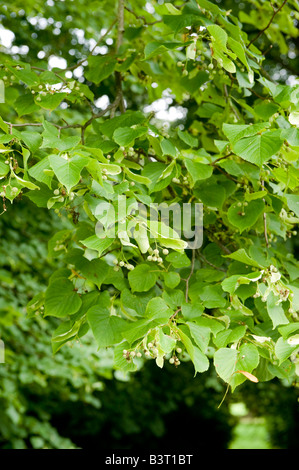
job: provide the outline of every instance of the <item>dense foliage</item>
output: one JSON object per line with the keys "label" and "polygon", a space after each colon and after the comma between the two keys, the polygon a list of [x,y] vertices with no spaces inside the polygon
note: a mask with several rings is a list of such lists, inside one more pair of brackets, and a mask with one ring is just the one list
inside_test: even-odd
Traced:
{"label": "dense foliage", "polygon": [[[207,446],[210,438],[206,430],[213,433],[219,447],[225,448],[231,436],[233,421],[225,406],[218,413],[217,408],[224,391],[214,374],[192,380],[192,367],[188,364],[179,372],[170,367],[158,375],[157,367],[147,367],[130,382],[122,375],[113,374],[113,356],[112,352],[97,351],[91,334],[84,337],[80,344],[76,342],[53,355],[50,344],[51,332],[57,325],[57,319],[26,318],[24,308],[28,299],[35,293],[44,289],[55,267],[47,257],[47,241],[55,230],[68,227],[68,219],[55,217],[47,218],[47,214],[26,201],[20,201],[11,207],[10,216],[0,218],[0,232],[3,242],[0,250],[1,268],[1,288],[0,327],[1,337],[5,338],[6,354],[6,364],[0,366],[0,448],[74,448],[78,446],[88,449],[130,448],[137,446],[141,448],[151,443],[151,448],[172,445],[172,427],[180,409],[180,422],[202,421],[204,432],[201,438],[202,449]],[[191,431],[180,438],[182,447],[192,445],[192,426],[188,426]]]}
{"label": "dense foliage", "polygon": [[218,408],[225,391],[224,387],[219,381],[213,368],[194,378],[191,362],[185,362],[183,367],[176,369],[169,364],[161,371],[152,361],[148,361],[145,367],[128,379],[113,369],[113,353],[102,350],[97,353],[91,332],[78,342],[71,342],[53,356],[50,343],[51,333],[59,321],[52,317],[44,319],[40,317],[26,318],[24,305],[35,292],[44,290],[47,282],[56,265],[47,258],[47,241],[56,230],[67,228],[68,222],[66,218],[51,217],[42,209],[37,209],[25,200],[11,206],[10,213],[0,219],[0,231],[2,246],[0,250],[1,276],[0,335],[5,339],[6,363],[0,366],[0,448],[73,448],[77,446],[87,449],[139,448],[146,449],[176,448],[178,439],[172,432],[177,429],[181,449],[194,448],[227,448],[232,437],[232,429],[236,422],[228,411],[232,401],[245,401],[251,413],[266,416],[273,445],[279,448],[289,448],[296,445],[296,411],[297,403],[295,390],[277,382],[253,384],[251,389],[245,383]]}
{"label": "dense foliage", "polygon": [[[297,37],[298,2],[290,0],[275,4],[252,0],[250,13],[205,0],[192,0],[184,4],[119,0],[117,6],[105,1],[95,1],[86,9],[83,2],[28,2],[25,6],[16,1],[0,6],[4,24],[14,31],[18,51],[10,49],[1,53],[0,77],[5,85],[5,102],[0,107],[0,189],[5,217],[21,197],[41,208],[68,216],[70,222],[49,240],[49,257],[58,263],[44,290],[32,288],[32,297],[27,308],[29,319],[39,315],[37,323],[54,316],[62,321],[53,327],[52,350],[63,354],[67,344],[92,333],[100,352],[113,345],[114,367],[126,372],[136,371],[151,357],[161,369],[166,359],[176,367],[191,359],[196,373],[207,372],[212,361],[218,375],[234,389],[248,379],[254,382],[279,378],[295,384],[298,371],[298,350],[299,268],[293,253],[293,239],[299,219],[298,171],[299,125],[299,84],[278,83],[268,72],[264,36],[286,55],[290,40]],[[152,204],[203,204],[203,245],[192,249],[180,231],[171,227],[166,235],[167,223],[160,217],[150,225],[148,217]],[[171,105],[170,114],[178,117],[169,126],[155,116],[155,103],[160,99]],[[64,62],[61,68],[50,66],[54,55]],[[138,211],[141,202],[146,212]],[[105,230],[105,239],[98,235]]]}
{"label": "dense foliage", "polygon": [[13,205],[10,218],[4,216],[0,221],[1,246],[0,255],[1,302],[0,307],[0,336],[5,339],[5,363],[0,366],[0,448],[71,448],[75,445],[68,439],[61,437],[51,422],[52,418],[50,407],[43,406],[47,400],[55,403],[80,402],[81,406],[88,404],[96,409],[101,405],[99,399],[94,392],[103,388],[102,378],[112,378],[112,358],[106,355],[97,353],[92,340],[87,338],[83,349],[76,343],[53,356],[50,343],[51,333],[57,325],[57,319],[26,318],[24,307],[30,297],[46,288],[48,280],[54,269],[47,257],[47,241],[55,229],[63,227],[60,220],[55,217],[47,217],[43,210],[38,210],[27,201]]}

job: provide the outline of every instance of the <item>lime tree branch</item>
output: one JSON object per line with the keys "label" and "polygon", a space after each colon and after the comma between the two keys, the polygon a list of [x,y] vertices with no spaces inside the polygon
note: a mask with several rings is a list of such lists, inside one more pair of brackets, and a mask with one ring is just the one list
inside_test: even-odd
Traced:
{"label": "lime tree branch", "polygon": [[[118,55],[123,42],[123,37],[125,29],[124,26],[124,18],[125,0],[119,0],[118,5],[117,24],[118,22],[117,33],[116,50],[116,54]],[[116,88],[118,101],[116,107],[118,106],[122,114],[126,111],[125,104],[123,96],[122,87],[122,76],[121,72],[117,71],[115,72]],[[113,115],[116,108],[112,108],[113,109],[112,114]]]}
{"label": "lime tree branch", "polygon": [[162,22],[162,20],[157,20],[152,22],[148,22],[144,16],[137,15],[135,11],[126,6],[125,5],[125,9],[133,15],[134,15],[137,20],[142,20],[144,24],[145,25],[147,26],[154,25],[154,24]]}
{"label": "lime tree branch", "polygon": [[252,39],[247,47],[249,48],[253,43],[254,42],[269,28],[275,17],[280,11],[287,2],[287,0],[284,0],[280,7],[276,10],[274,10],[274,12],[267,25],[266,26],[266,27],[259,31],[259,33]]}
{"label": "lime tree branch", "polygon": [[[94,120],[102,117],[110,110],[117,107],[119,103],[120,98],[118,95],[112,104],[109,105],[104,109],[98,113],[91,116],[91,118],[87,120],[84,124],[71,124],[61,125],[54,123],[50,123],[60,131],[66,129],[77,128],[81,129],[82,144],[84,144],[84,133],[87,127],[92,124]],[[3,122],[8,125],[11,129],[15,127],[43,127],[43,122],[36,122],[12,123],[5,121]]]}

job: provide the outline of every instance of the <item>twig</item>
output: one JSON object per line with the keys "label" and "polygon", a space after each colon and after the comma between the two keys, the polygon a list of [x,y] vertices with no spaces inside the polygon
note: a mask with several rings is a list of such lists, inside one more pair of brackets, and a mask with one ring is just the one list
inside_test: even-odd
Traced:
{"label": "twig", "polygon": [[41,126],[44,124],[40,123],[23,123],[13,124],[9,122],[5,121],[3,122],[9,126],[13,127],[17,127],[34,126]]}
{"label": "twig", "polygon": [[229,254],[233,253],[215,237],[213,233],[206,229],[206,231],[211,238],[225,253]]}
{"label": "twig", "polygon": [[287,2],[287,0],[284,0],[281,6],[276,10],[275,10],[266,27],[259,31],[259,33],[252,39],[247,47],[249,48],[252,44],[254,42],[269,28],[275,17]]}
{"label": "twig", "polygon": [[214,165],[218,162],[231,156],[232,155],[234,154],[231,152],[230,153],[224,156],[222,156],[213,161],[211,164]]}
{"label": "twig", "polygon": [[162,22],[162,20],[157,20],[153,22],[147,22],[146,18],[144,16],[140,16],[135,13],[136,12],[132,10],[126,6],[124,8],[133,15],[134,15],[136,19],[139,19],[143,21],[144,25],[151,26],[149,25],[154,25],[154,24]]}
{"label": "twig", "polygon": [[226,272],[226,269],[219,267],[215,265],[206,259],[202,253],[198,252],[198,255],[203,261],[204,262],[212,267],[217,270],[224,272]]}
{"label": "twig", "polygon": [[181,311],[181,307],[179,308],[178,308],[170,318],[169,321],[170,319],[170,321],[174,319],[177,314]]}
{"label": "twig", "polygon": [[237,183],[238,183],[238,180],[233,177],[230,175],[224,170],[220,167],[218,166],[213,162],[208,164],[215,167],[219,170],[217,171],[219,171],[223,174],[229,179]]}

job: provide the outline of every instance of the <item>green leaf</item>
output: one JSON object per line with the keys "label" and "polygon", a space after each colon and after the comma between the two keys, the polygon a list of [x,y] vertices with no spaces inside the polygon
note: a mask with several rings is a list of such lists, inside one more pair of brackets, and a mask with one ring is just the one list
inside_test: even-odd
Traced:
{"label": "green leaf", "polygon": [[178,328],[178,332],[181,340],[185,347],[187,352],[189,355],[193,363],[195,370],[195,376],[197,372],[201,373],[206,371],[209,367],[209,361],[207,357],[198,347],[193,345],[192,341],[190,339],[182,330],[183,329]]}
{"label": "green leaf", "polygon": [[169,316],[173,313],[170,309],[165,301],[165,300],[160,297],[155,297],[150,300],[147,305],[145,313],[145,317],[150,319],[163,318],[169,318]]}
{"label": "green leaf", "polygon": [[187,303],[183,303],[181,307],[182,311],[182,314],[185,320],[191,320],[196,319],[201,316],[204,310],[204,306],[196,302],[195,304]]}
{"label": "green leaf", "polygon": [[34,86],[39,84],[39,79],[37,74],[31,70],[31,68],[26,64],[25,68],[18,70],[16,68],[8,67],[18,80],[24,83],[29,86],[29,87]]}
{"label": "green leaf", "polygon": [[115,368],[124,372],[132,372],[137,370],[137,366],[132,359],[128,360],[127,360],[123,354],[123,350],[125,349],[129,349],[130,345],[128,342],[124,341],[121,343],[114,347],[114,362]]}
{"label": "green leaf", "polygon": [[248,255],[244,248],[242,248],[228,255],[221,255],[226,258],[231,258],[240,262],[247,265],[253,266],[258,268],[262,268],[266,266],[264,265],[259,263]]}
{"label": "green leaf", "polygon": [[184,14],[182,15],[163,15],[163,21],[168,27],[174,31],[174,33],[177,33],[184,28],[191,26],[195,27],[196,25],[200,25],[205,24],[207,18],[203,15]]}
{"label": "green leaf", "polygon": [[110,139],[112,138],[114,133],[116,129],[126,127],[124,126],[130,127],[134,125],[140,124],[144,122],[145,118],[144,114],[139,111],[131,111],[129,110],[124,113],[111,119],[109,119],[100,124],[99,125],[99,131]]}
{"label": "green leaf", "polygon": [[30,152],[36,152],[34,151],[38,150],[42,143],[42,138],[40,134],[36,132],[23,131],[21,134],[22,138],[22,139],[30,150],[32,151]]}
{"label": "green leaf", "polygon": [[211,35],[212,47],[212,55],[224,69],[231,73],[235,73],[236,69],[235,64],[229,59],[227,55],[230,55],[235,58],[236,56],[229,51],[226,46],[227,44],[228,36],[224,29],[217,25],[206,26]]}
{"label": "green leaf", "polygon": [[151,289],[155,284],[157,280],[158,276],[157,269],[155,266],[147,264],[139,264],[134,270],[129,272],[128,277],[129,283],[133,292],[145,292]]}
{"label": "green leaf", "polygon": [[51,184],[54,174],[53,170],[51,169],[48,157],[45,157],[35,165],[34,166],[30,168],[28,172],[30,176],[36,180],[45,184],[51,189]]}
{"label": "green leaf", "polygon": [[50,155],[49,158],[50,165],[59,181],[62,184],[67,188],[68,192],[79,182],[80,178],[80,174],[83,168],[87,165],[89,161],[89,157],[85,157],[77,155],[71,158],[68,157],[66,158],[56,155]]}
{"label": "green leaf", "polygon": [[134,234],[134,238],[136,241],[141,252],[142,253],[146,253],[148,250],[150,246],[148,238],[148,233],[146,228],[141,224],[137,224],[139,225],[135,227]]}
{"label": "green leaf", "polygon": [[174,250],[180,251],[187,248],[188,244],[184,241],[179,239],[163,237],[157,236],[157,240],[161,246],[162,245],[164,247],[173,249]]}
{"label": "green leaf", "polygon": [[166,286],[172,289],[173,289],[178,286],[178,285],[180,282],[180,276],[178,273],[174,272],[168,272],[164,274],[164,281]]}
{"label": "green leaf", "polygon": [[[48,253],[49,257],[53,257],[54,258],[60,255],[62,252],[65,253],[65,245],[68,243],[72,236],[72,231],[67,229],[63,230],[61,230],[55,233],[55,235],[49,240],[48,245]],[[61,250],[60,246],[62,246]]]}
{"label": "green leaf", "polygon": [[192,322],[188,322],[186,323],[190,329],[191,335],[197,345],[204,354],[209,344],[211,331],[209,327],[200,326],[197,324]]}
{"label": "green leaf", "polygon": [[60,279],[50,284],[46,291],[45,298],[45,316],[63,317],[74,314],[78,311],[81,306],[82,302],[79,296],[75,290],[72,282],[67,279]]}
{"label": "green leaf", "polygon": [[163,172],[169,167],[163,163],[157,162],[149,162],[143,170],[142,175],[147,178],[151,180],[151,184],[149,186],[149,193],[161,191],[161,190],[169,185],[173,176],[175,169],[174,168],[172,173],[165,178],[160,179]]}
{"label": "green leaf", "polygon": [[87,248],[98,251],[98,256],[101,256],[104,251],[109,248],[114,241],[114,239],[112,238],[104,238],[102,239],[94,235],[84,240],[80,240],[80,244],[81,243]]}
{"label": "green leaf", "polygon": [[199,197],[203,204],[209,207],[221,209],[225,201],[226,197],[226,192],[223,186],[216,184],[204,185],[206,184],[201,184],[201,186],[195,189],[194,193]]}
{"label": "green leaf", "polygon": [[39,186],[38,186],[31,182],[23,179],[19,177],[19,176],[12,172],[12,173],[14,176],[14,177],[22,187],[25,187],[31,190],[33,190],[38,189],[39,191]]}
{"label": "green leaf", "polygon": [[279,361],[279,365],[280,365],[287,359],[292,355],[292,353],[298,349],[298,345],[293,346],[288,343],[288,341],[284,340],[281,336],[277,341],[275,345],[275,354]]}
{"label": "green leaf", "polygon": [[279,151],[283,142],[280,136],[280,131],[275,130],[273,131],[267,131],[261,134],[256,135],[244,138],[238,141],[231,146],[235,154],[239,156],[245,160],[250,162],[260,167],[272,157]]}
{"label": "green leaf", "polygon": [[166,258],[166,261],[170,262],[173,266],[175,268],[181,268],[190,266],[191,262],[187,255],[184,253],[177,253],[173,252],[169,254],[168,254]]}
{"label": "green leaf", "polygon": [[145,176],[144,176],[134,173],[127,168],[124,168],[124,171],[128,177],[128,178],[141,184],[149,185],[153,182],[150,179]]}
{"label": "green leaf", "polygon": [[226,383],[230,382],[234,373],[236,369],[237,360],[238,356],[238,352],[236,349],[226,348],[221,348],[215,352],[214,357],[214,365],[217,373]]}
{"label": "green leaf", "polygon": [[203,288],[199,294],[200,299],[202,300],[205,307],[208,308],[221,308],[225,307],[226,303],[226,299],[223,296],[223,292],[221,288],[221,286],[215,285],[208,285]]}
{"label": "green leaf", "polygon": [[121,341],[122,339],[122,333],[127,325],[125,320],[117,316],[110,314],[109,306],[110,304],[110,297],[108,293],[105,292],[100,295],[100,304],[92,307],[87,311],[87,319],[97,343],[98,347],[101,348],[108,347]]}
{"label": "green leaf", "polygon": [[103,284],[108,273],[109,267],[105,261],[100,259],[94,259],[90,261],[82,256],[78,259],[75,260],[75,264],[76,268],[80,271],[81,275],[88,281],[93,283],[100,289],[102,284]]}
{"label": "green leaf", "polygon": [[198,140],[197,138],[192,136],[189,132],[185,131],[183,131],[179,129],[178,131],[178,135],[181,140],[186,144],[191,147],[197,147],[198,145]]}
{"label": "green leaf", "polygon": [[209,179],[213,172],[213,168],[210,165],[192,161],[193,160],[187,159],[185,161],[185,165],[188,171],[191,176],[193,183],[193,185],[199,180]]}
{"label": "green leaf", "polygon": [[299,196],[295,194],[284,194],[285,199],[287,200],[287,204],[291,211],[293,211],[298,218],[299,216]]}
{"label": "green leaf", "polygon": [[109,55],[90,55],[88,59],[88,69],[85,73],[86,78],[97,85],[105,79],[109,77],[114,71],[117,62],[115,58]]}
{"label": "green leaf", "polygon": [[5,162],[0,160],[0,178],[1,178],[5,176],[9,173],[10,169],[9,165],[4,163]]}
{"label": "green leaf", "polygon": [[144,126],[142,127],[133,128],[129,127],[122,127],[118,128],[114,131],[113,138],[116,143],[121,146],[127,147],[129,146],[133,146],[136,139],[146,134],[148,130],[148,128]]}
{"label": "green leaf", "polygon": [[14,106],[17,112],[19,117],[21,117],[25,115],[30,114],[38,110],[39,110],[39,106],[34,102],[34,99],[32,94],[23,94],[25,95],[20,95],[16,100],[14,104]]}
{"label": "green leaf", "polygon": [[286,340],[289,336],[290,335],[296,331],[298,331],[299,329],[299,322],[295,322],[297,323],[290,323],[285,326],[279,327],[278,330],[281,334],[284,340]]}
{"label": "green leaf", "polygon": [[294,111],[289,114],[289,118],[288,119],[291,124],[296,126],[299,127],[299,113],[298,111]]}
{"label": "green leaf", "polygon": [[139,294],[133,295],[129,289],[125,288],[126,289],[122,289],[121,296],[121,307],[123,311],[132,316],[143,316],[146,309],[148,303],[151,298],[150,293],[146,294],[143,293]]}
{"label": "green leaf", "polygon": [[144,319],[136,321],[132,323],[125,329],[123,333],[123,337],[131,343],[144,336],[148,333],[150,329],[167,323],[170,317],[173,312],[168,306],[164,300],[160,297],[157,297],[150,300],[147,305],[144,314]]}
{"label": "green leaf", "polygon": [[159,332],[159,345],[165,354],[171,353],[174,348],[176,344],[176,339],[175,339],[168,335],[163,333],[162,329],[160,327]]}
{"label": "green leaf", "polygon": [[248,275],[239,275],[239,274],[231,276],[227,278],[221,283],[223,290],[230,293],[231,294],[233,294],[240,285],[249,284],[253,281],[254,282],[260,279],[263,276],[259,273],[251,273]]}
{"label": "green leaf", "polygon": [[259,355],[258,350],[256,346],[252,344],[244,344],[240,347],[239,352],[238,359],[237,363],[235,367],[235,373],[232,378],[230,384],[233,392],[235,388],[246,380],[246,376],[238,372],[239,370],[251,373],[259,364]]}
{"label": "green leaf", "polygon": [[236,202],[228,209],[227,215],[229,222],[234,226],[238,228],[241,234],[245,230],[249,229],[254,226],[257,221],[263,212],[264,208],[264,202],[260,199],[249,202],[247,206],[241,207]]}
{"label": "green leaf", "polygon": [[255,136],[257,133],[262,131],[271,125],[267,122],[261,122],[263,123],[252,124],[254,125],[234,124],[230,124],[224,123],[222,128],[224,133],[228,138],[231,143],[234,144],[239,141],[244,137]]}
{"label": "green leaf", "polygon": [[151,58],[164,53],[168,50],[173,50],[177,48],[182,46],[182,42],[162,42],[154,41],[146,44],[145,49],[144,47],[145,60],[149,60]]}
{"label": "green leaf", "polygon": [[39,95],[35,96],[35,104],[43,108],[51,111],[57,108],[63,100],[67,97],[67,93],[62,93],[58,92],[54,94],[49,94],[49,93],[44,96],[43,95]]}
{"label": "green leaf", "polygon": [[62,152],[64,152],[73,148],[76,147],[80,140],[80,136],[63,136],[58,137],[59,131],[55,126],[51,124],[44,120],[43,125],[45,130],[42,135],[43,139],[43,143],[42,148],[55,148]]}
{"label": "green leaf", "polygon": [[177,155],[177,150],[175,146],[173,145],[171,141],[165,138],[160,142],[160,145],[162,150],[162,154],[165,155],[169,155],[173,157],[174,159]]}

